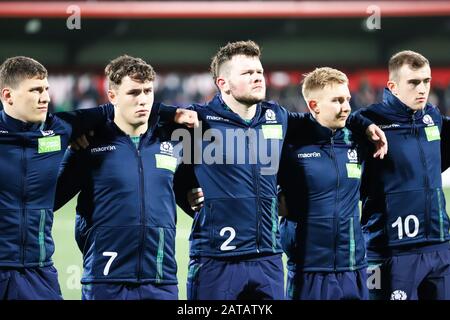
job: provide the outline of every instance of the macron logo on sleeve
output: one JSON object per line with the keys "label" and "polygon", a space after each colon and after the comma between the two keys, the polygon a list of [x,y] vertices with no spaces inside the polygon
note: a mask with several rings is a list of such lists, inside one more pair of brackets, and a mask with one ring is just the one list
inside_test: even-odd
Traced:
{"label": "macron logo on sleeve", "polygon": [[394,124],[383,125],[379,125],[377,126],[381,129],[386,129],[397,128],[401,126],[398,124],[392,123]]}
{"label": "macron logo on sleeve", "polygon": [[116,150],[116,147],[113,145],[109,145],[107,146],[98,147],[94,148],[91,148],[91,154],[93,154],[103,152],[107,152]]}
{"label": "macron logo on sleeve", "polygon": [[309,153],[300,153],[298,154],[298,158],[302,159],[307,158],[317,158],[321,157],[321,154],[318,152],[313,152]]}
{"label": "macron logo on sleeve", "polygon": [[45,137],[50,136],[54,136],[55,134],[53,130],[42,131],[41,129],[42,136],[43,135]]}
{"label": "macron logo on sleeve", "polygon": [[229,122],[229,119],[226,119],[222,117],[217,116],[207,115],[206,118],[207,120],[216,121],[220,121]]}

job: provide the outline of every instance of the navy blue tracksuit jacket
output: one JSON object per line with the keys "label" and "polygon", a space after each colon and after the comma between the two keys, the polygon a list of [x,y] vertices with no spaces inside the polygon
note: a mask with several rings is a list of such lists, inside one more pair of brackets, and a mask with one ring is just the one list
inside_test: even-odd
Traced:
{"label": "navy blue tracksuit jacket", "polygon": [[307,120],[300,130],[289,136],[284,147],[279,174],[279,181],[282,191],[285,196],[288,213],[288,218],[282,218],[281,229],[283,247],[289,258],[288,268],[294,271],[317,272],[335,272],[352,271],[366,266],[365,255],[365,246],[360,224],[359,204],[359,193],[361,170],[358,154],[358,147],[352,134],[346,127],[334,132],[318,123],[311,114],[307,114]]}
{"label": "navy blue tracksuit jacket", "polygon": [[58,183],[56,206],[60,207],[80,191],[76,209],[76,241],[83,255],[84,272],[81,283],[122,282],[164,284],[176,284],[175,238],[176,206],[173,190],[173,177],[178,164],[176,143],[170,140],[173,127],[168,125],[159,125],[158,113],[160,105],[155,104],[152,108],[148,131],[141,138],[137,148],[129,136],[122,132],[111,119],[96,131],[87,149],[79,152],[67,151],[62,165]]}
{"label": "navy blue tracksuit jacket", "polygon": [[[308,121],[304,114],[290,113],[276,103],[264,102],[258,104],[254,118],[247,122],[225,106],[219,94],[206,105],[195,105],[191,107],[197,112],[205,133],[209,130],[208,139],[203,139],[199,148],[204,157],[211,154],[217,158],[215,163],[197,163],[186,170],[193,169],[192,177],[197,180],[205,195],[204,207],[195,214],[190,240],[191,248],[190,257],[226,257],[282,253],[278,221],[277,176],[278,166],[284,139],[288,128],[293,131]],[[186,212],[191,211],[185,200],[187,188],[176,190],[180,205]],[[363,132],[370,122],[354,118],[353,125]],[[268,154],[272,156],[272,170],[264,171],[269,165],[264,157]],[[193,182],[185,179],[184,183],[194,187]],[[239,136],[243,143],[237,143]],[[237,138],[230,138],[233,133]],[[184,184],[182,178],[180,184]]]}
{"label": "navy blue tracksuit jacket", "polygon": [[422,110],[415,112],[404,104],[385,88],[383,102],[361,110],[361,114],[370,119],[384,130],[389,143],[389,152],[383,161],[368,156],[364,164],[362,179],[362,224],[367,243],[368,257],[390,256],[397,251],[431,245],[447,243],[450,238],[449,233],[449,221],[446,211],[446,203],[442,189],[440,140],[443,121],[446,121],[435,107],[429,104]]}
{"label": "navy blue tracksuit jacket", "polygon": [[38,267],[53,265],[51,258],[54,251],[54,245],[51,233],[53,221],[53,208],[57,177],[59,166],[71,136],[76,137],[85,130],[94,128],[96,124],[104,122],[106,118],[106,112],[103,107],[69,113],[49,114],[45,122],[41,124],[28,124],[15,119],[7,115],[3,109],[0,113],[0,182],[0,228],[1,232],[0,251],[0,267],[14,268],[25,267]]}

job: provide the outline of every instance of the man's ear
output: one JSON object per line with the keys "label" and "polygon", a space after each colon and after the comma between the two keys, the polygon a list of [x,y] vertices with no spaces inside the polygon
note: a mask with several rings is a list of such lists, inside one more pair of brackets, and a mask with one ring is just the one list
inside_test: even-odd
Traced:
{"label": "man's ear", "polygon": [[393,93],[391,94],[397,95],[397,93],[398,87],[396,82],[395,81],[389,80],[387,83],[387,88]]}
{"label": "man's ear", "polygon": [[216,84],[220,91],[225,93],[228,94],[230,93],[230,90],[228,82],[224,77],[219,76],[216,80]]}
{"label": "man's ear", "polygon": [[115,106],[117,103],[117,96],[115,90],[110,88],[107,93],[109,101]]}
{"label": "man's ear", "polygon": [[318,105],[316,100],[312,99],[308,101],[308,107],[312,113],[319,114],[320,112],[320,107]]}
{"label": "man's ear", "polygon": [[12,97],[11,89],[9,88],[3,88],[1,92],[1,99],[2,101],[7,103],[7,104],[11,105],[13,104]]}

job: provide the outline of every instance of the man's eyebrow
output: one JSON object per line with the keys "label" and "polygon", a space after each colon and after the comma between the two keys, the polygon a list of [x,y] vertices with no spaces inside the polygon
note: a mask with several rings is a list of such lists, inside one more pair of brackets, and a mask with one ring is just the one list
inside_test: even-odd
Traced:
{"label": "man's eyebrow", "polygon": [[418,81],[421,82],[419,81],[431,80],[431,77],[428,77],[424,78],[412,78],[407,80],[407,82],[414,82],[412,81],[416,82]]}
{"label": "man's eyebrow", "polygon": [[29,89],[30,91],[38,89],[42,89],[43,88],[47,89],[50,87],[46,85],[47,86],[41,85],[43,86],[36,86],[32,87]]}

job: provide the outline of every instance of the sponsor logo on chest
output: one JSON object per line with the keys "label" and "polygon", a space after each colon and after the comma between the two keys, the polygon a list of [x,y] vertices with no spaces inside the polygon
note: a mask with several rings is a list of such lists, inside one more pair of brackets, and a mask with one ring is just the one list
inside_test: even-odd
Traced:
{"label": "sponsor logo on chest", "polygon": [[356,149],[349,149],[347,152],[347,156],[350,163],[357,163],[358,161],[358,154]]}
{"label": "sponsor logo on chest", "polygon": [[427,126],[433,126],[434,124],[434,122],[431,116],[427,114],[425,115],[424,116],[422,120]]}
{"label": "sponsor logo on chest", "polygon": [[52,135],[41,137],[43,138],[38,138],[38,152],[39,154],[59,151],[61,150],[61,136],[57,135],[55,136],[52,130]]}
{"label": "sponsor logo on chest", "polygon": [[424,128],[426,137],[428,142],[440,140],[440,132],[438,126],[436,126],[431,116],[427,114],[422,118],[423,123],[427,125],[428,126]]}
{"label": "sponsor logo on chest", "polygon": [[44,137],[49,136],[54,136],[55,134],[53,130],[47,130],[45,131],[41,130],[41,133]]}
{"label": "sponsor logo on chest", "polygon": [[267,109],[265,113],[265,117],[266,123],[277,123],[276,115],[274,111],[270,109]]}
{"label": "sponsor logo on chest", "polygon": [[165,141],[160,144],[160,154],[155,154],[156,167],[161,169],[165,169],[170,171],[173,173],[175,172],[177,165],[177,158],[173,156],[173,145],[171,142]]}
{"label": "sponsor logo on chest", "polygon": [[160,144],[160,153],[163,154],[171,156],[173,156],[173,144],[171,142],[165,141]]}

